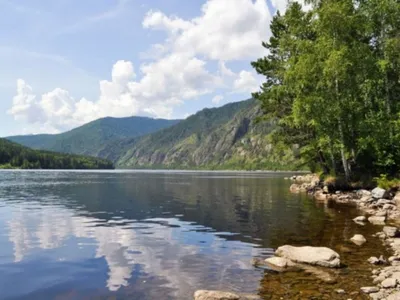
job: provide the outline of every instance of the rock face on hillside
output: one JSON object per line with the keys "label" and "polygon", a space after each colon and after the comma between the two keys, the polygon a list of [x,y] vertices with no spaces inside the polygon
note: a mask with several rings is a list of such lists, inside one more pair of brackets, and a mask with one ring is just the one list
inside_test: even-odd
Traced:
{"label": "rock face on hillside", "polygon": [[117,165],[123,167],[155,167],[182,168],[199,167],[222,169],[292,169],[296,159],[296,146],[291,149],[272,146],[267,136],[272,130],[275,124],[267,123],[256,123],[257,117],[261,115],[260,107],[254,99],[241,102],[232,103],[223,107],[203,110],[174,126],[150,135],[137,139],[127,146],[125,152],[117,161]]}

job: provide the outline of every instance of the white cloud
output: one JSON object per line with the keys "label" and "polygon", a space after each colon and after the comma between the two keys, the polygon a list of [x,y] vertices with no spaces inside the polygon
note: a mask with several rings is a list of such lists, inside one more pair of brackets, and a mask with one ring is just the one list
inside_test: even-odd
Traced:
{"label": "white cloud", "polygon": [[213,97],[212,102],[212,103],[217,104],[218,104],[225,98],[221,95],[217,95]]}
{"label": "white cloud", "polygon": [[[231,70],[227,65],[240,61],[249,61],[267,53],[260,43],[270,37],[269,23],[272,17],[265,0],[207,0],[201,9],[200,15],[191,19],[184,19],[177,16],[168,16],[161,11],[151,10],[145,15],[142,24],[145,29],[160,30],[167,33],[165,40],[152,45],[149,51],[140,57],[150,59],[135,68],[130,61],[120,60],[112,67],[111,79],[99,81],[99,99],[73,98],[68,91],[58,88],[39,96],[34,94],[31,87],[22,80],[18,81],[17,95],[13,98],[13,104],[9,112],[15,119],[27,122],[33,130],[45,128],[47,132],[63,131],[104,116],[123,117],[133,115],[146,115],[164,118],[171,118],[176,107],[189,100],[213,93],[217,90],[225,90],[229,93],[241,93],[247,95],[259,89],[260,81],[254,72],[247,69],[236,72]],[[113,17],[130,0],[121,0],[115,10],[97,18],[89,19],[90,22]],[[273,0],[272,4],[281,10],[286,1]],[[207,65],[209,61],[218,66],[217,71],[211,71]],[[218,95],[211,99],[212,103],[217,104],[224,99]]]}
{"label": "white cloud", "polygon": [[268,23],[272,19],[265,0],[257,0],[254,2],[251,0],[208,0],[202,7],[202,15],[190,20],[184,20],[175,16],[170,17],[158,11],[149,11],[143,22],[143,27],[158,30],[164,30],[170,35],[166,41],[172,51],[190,53],[193,55],[202,55],[209,59],[218,60],[243,60],[255,58],[265,53],[261,45],[261,41],[267,39],[269,35]]}
{"label": "white cloud", "polygon": [[76,100],[65,90],[58,88],[39,97],[34,94],[32,88],[20,78],[17,83],[17,94],[13,100],[13,104],[8,113],[14,116],[15,120],[20,120],[43,127],[50,132],[66,130],[101,117],[109,116],[122,117],[139,114],[165,118],[172,117],[173,108],[181,104],[186,100],[210,93],[223,83],[219,77],[210,73],[206,70],[206,63],[199,59],[187,56],[169,55],[158,61],[153,63],[142,65],[141,70],[143,77],[138,81],[134,81],[135,76],[134,67],[130,61],[118,61],[113,67],[111,74],[111,81],[105,80],[100,81],[100,98],[96,101],[90,101],[84,98]]}
{"label": "white cloud", "polygon": [[246,71],[241,71],[238,78],[234,81],[233,88],[234,88],[234,92],[239,93],[250,93],[254,92],[258,90],[260,86],[260,81],[258,81],[252,72]]}

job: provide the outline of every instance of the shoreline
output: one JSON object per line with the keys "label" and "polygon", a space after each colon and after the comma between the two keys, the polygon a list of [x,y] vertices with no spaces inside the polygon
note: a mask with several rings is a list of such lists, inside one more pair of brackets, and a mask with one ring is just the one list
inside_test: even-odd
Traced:
{"label": "shoreline", "polygon": [[[338,191],[332,192],[320,180],[318,176],[314,174],[309,174],[305,176],[294,176],[290,178],[293,182],[289,189],[293,193],[306,193],[313,197],[315,201],[326,203],[332,202],[337,204],[354,206],[360,212],[359,216],[351,220],[360,226],[370,223],[380,229],[370,238],[380,239],[383,245],[391,253],[391,257],[378,256],[371,256],[368,260],[372,267],[371,276],[371,286],[360,287],[360,291],[370,298],[376,300],[387,299],[391,300],[400,299],[400,232],[398,226],[400,223],[400,190],[394,191],[385,190],[378,187],[371,190],[366,190],[362,189],[345,192]],[[361,235],[355,235],[351,240],[356,244],[362,246],[367,240]]]}

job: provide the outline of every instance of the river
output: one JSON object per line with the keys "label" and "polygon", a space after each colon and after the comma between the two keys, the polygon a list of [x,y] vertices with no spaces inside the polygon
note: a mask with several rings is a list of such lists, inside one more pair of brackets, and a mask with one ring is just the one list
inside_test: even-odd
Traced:
{"label": "river", "polygon": [[[0,171],[0,285],[1,299],[190,299],[197,289],[211,289],[258,293],[265,299],[362,299],[362,295],[348,295],[353,291],[358,291],[361,283],[370,283],[370,271],[366,260],[373,252],[382,253],[382,247],[378,241],[372,240],[360,248],[347,241],[356,233],[362,233],[368,238],[376,230],[369,225],[361,227],[350,220],[358,213],[349,207],[330,207],[316,202],[305,195],[289,193],[290,182],[284,179],[286,173],[238,172],[121,171]],[[276,248],[283,244],[327,246],[339,252],[346,267],[339,271],[338,284],[321,283],[311,275],[299,273],[279,274],[252,265],[252,259],[270,257]],[[344,288],[348,293],[342,296],[335,293],[336,288]]]}

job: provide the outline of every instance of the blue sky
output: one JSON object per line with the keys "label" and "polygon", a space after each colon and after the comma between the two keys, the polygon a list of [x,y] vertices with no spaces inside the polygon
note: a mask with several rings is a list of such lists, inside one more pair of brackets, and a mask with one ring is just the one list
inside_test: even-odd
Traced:
{"label": "blue sky", "polygon": [[249,98],[252,91],[256,90],[262,79],[255,74],[250,65],[251,61],[265,54],[260,42],[269,38],[269,23],[275,10],[284,8],[285,0],[223,0],[103,0],[0,0],[0,136],[43,132],[52,133],[64,131],[101,117],[110,116],[119,117],[137,115],[165,118],[183,118],[205,107],[219,106],[231,102]]}

